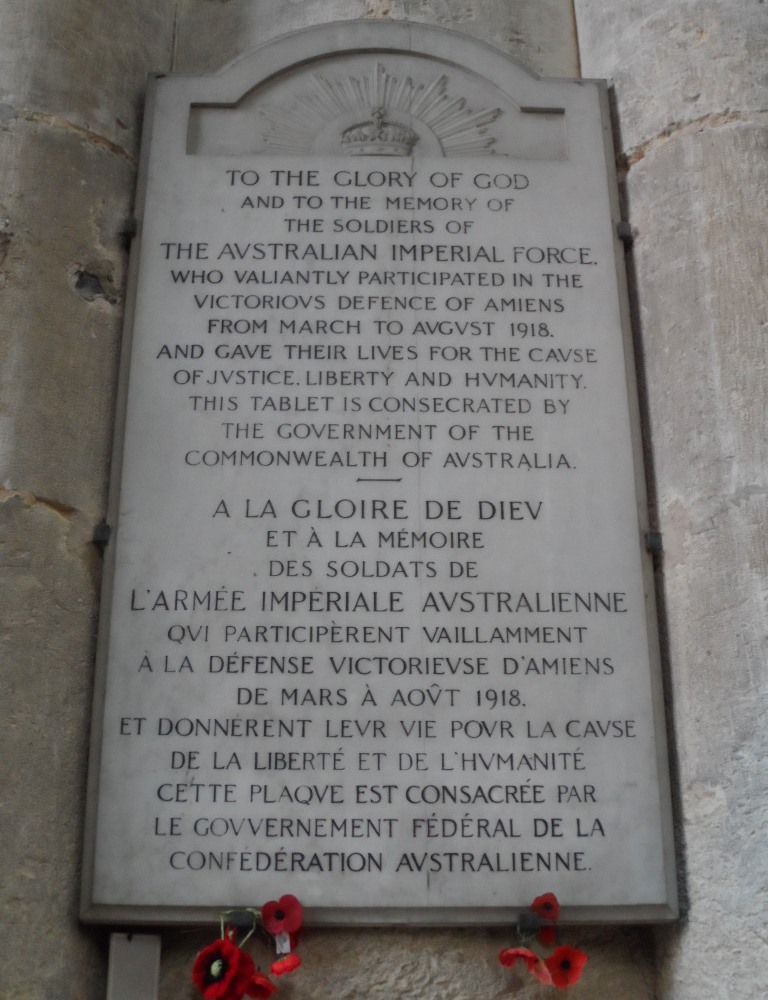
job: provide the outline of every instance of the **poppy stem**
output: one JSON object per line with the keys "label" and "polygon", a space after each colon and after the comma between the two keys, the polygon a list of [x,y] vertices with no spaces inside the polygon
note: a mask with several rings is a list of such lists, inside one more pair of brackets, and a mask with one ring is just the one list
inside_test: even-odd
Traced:
{"label": "poppy stem", "polygon": [[256,929],[257,923],[261,916],[260,911],[250,908],[246,911],[252,915],[252,924],[251,928],[243,939],[239,946],[241,949],[254,933]]}

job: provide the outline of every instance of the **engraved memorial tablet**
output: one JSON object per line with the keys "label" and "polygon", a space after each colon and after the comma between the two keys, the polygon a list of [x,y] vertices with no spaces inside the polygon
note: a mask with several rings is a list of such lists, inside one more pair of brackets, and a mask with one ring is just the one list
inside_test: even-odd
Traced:
{"label": "engraved memorial tablet", "polygon": [[96,693],[83,916],[89,920],[186,921],[293,892],[317,922],[506,922],[538,893],[555,890],[571,920],[667,919],[676,912],[668,782],[643,482],[604,87],[595,81],[538,81],[492,47],[424,25],[348,22],[282,38],[212,76],[154,79],[147,111],[132,269]]}

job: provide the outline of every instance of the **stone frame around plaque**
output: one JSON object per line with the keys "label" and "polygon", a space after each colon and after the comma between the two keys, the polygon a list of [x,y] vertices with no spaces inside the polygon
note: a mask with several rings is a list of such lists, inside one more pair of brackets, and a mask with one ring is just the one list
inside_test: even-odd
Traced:
{"label": "stone frame around plaque", "polygon": [[[606,190],[614,232],[620,221],[606,87],[599,81],[539,80],[489,44],[442,29],[408,22],[365,22],[334,23],[280,37],[207,77],[159,76],[150,80],[136,205],[139,229],[131,257],[108,522],[119,527],[122,462],[134,319],[143,290],[138,283],[142,251],[142,227],[148,178],[153,171],[172,171],[176,158],[190,156],[237,156],[279,150],[283,156],[327,155],[331,141],[353,156],[410,157],[421,143],[431,155],[459,162],[464,155],[509,156],[493,127],[501,112],[517,115],[519,143],[513,155],[534,169],[537,160],[579,158],[579,144],[595,142],[595,129],[582,135],[568,123],[582,113],[601,116],[601,157],[606,166]],[[117,547],[108,545],[97,658],[81,917],[88,922],[147,924],[209,923],[222,908],[211,904],[152,906],[97,901],[94,897],[94,868],[98,841],[99,769],[107,738],[103,733],[104,707],[109,684],[108,651],[112,614],[111,595]],[[677,905],[672,816],[652,564],[646,553],[643,566],[660,808],[659,829],[667,898],[650,904],[610,906],[583,905],[564,908],[563,922],[655,922],[677,918]],[[330,925],[421,924],[425,925],[510,924],[522,906],[488,906],[400,907],[310,906],[307,922]],[[622,243],[614,234],[615,277],[620,309],[634,455],[638,542],[649,527]],[[426,112],[411,117],[402,96],[407,61],[421,59],[430,66],[417,86]],[[456,90],[439,67],[453,67],[462,79],[477,78],[477,93],[460,94],[465,103],[448,129],[440,124],[458,102]],[[288,84],[292,75],[305,80],[308,67],[315,73],[319,104],[305,88],[296,95]],[[255,100],[268,108],[256,137],[242,127]],[[343,56],[353,61],[350,70],[330,72],[326,66]],[[557,889],[556,880],[547,876],[542,891]],[[360,113],[372,94],[370,117]],[[325,127],[331,118],[338,123],[334,135]],[[323,108],[335,100],[337,106],[324,117]],[[484,99],[495,87],[499,100]],[[357,65],[362,60],[371,67],[366,74]],[[284,891],[294,891],[288,875]]]}

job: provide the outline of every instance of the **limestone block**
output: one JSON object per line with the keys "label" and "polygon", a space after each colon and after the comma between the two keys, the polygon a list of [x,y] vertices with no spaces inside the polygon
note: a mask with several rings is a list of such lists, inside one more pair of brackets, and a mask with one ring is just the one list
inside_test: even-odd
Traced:
{"label": "limestone block", "polygon": [[0,994],[7,1000],[97,1000],[104,996],[100,956],[94,945],[94,935],[83,932],[77,924],[78,888],[92,676],[94,604],[99,572],[98,557],[90,543],[90,525],[85,517],[65,512],[25,496],[0,490],[0,619],[3,624],[0,651],[3,673],[3,722],[0,728],[0,758],[4,762],[0,836],[3,846],[3,863],[0,867],[1,933],[6,959],[0,968]]}
{"label": "limestone block", "polygon": [[102,515],[110,450],[126,256],[121,232],[129,215],[134,166],[129,157],[118,155],[71,129],[14,118],[0,128],[0,173],[8,180],[0,209],[0,271],[3,285],[2,320],[6,332],[0,343],[0,478],[4,486],[49,499],[61,506],[82,509],[97,521]]}
{"label": "limestone block", "polygon": [[[639,9],[635,3],[576,0],[584,75],[612,77],[628,169],[626,190],[630,222],[637,233],[633,256],[659,517],[664,539],[664,593],[684,835],[687,914],[681,927],[658,933],[659,995],[665,1000],[759,996],[765,992],[761,971],[768,949],[760,936],[765,917],[767,785],[762,761],[766,712],[765,657],[766,524],[768,489],[765,477],[766,284],[766,48],[768,12],[762,3],[682,2]],[[703,953],[717,956],[715,969],[700,960]]]}
{"label": "limestone block", "polygon": [[278,5],[268,0],[230,0],[224,5],[217,5],[217,27],[213,39],[210,30],[211,0],[182,0],[178,25],[175,71],[197,73],[214,72],[237,57],[251,51],[277,35],[319,24],[358,18],[407,20],[433,24],[465,33],[496,45],[532,71],[543,76],[577,76],[579,71],[571,0],[463,0],[316,0],[310,6],[302,0],[286,0]]}
{"label": "limestone block", "polygon": [[[634,252],[649,389],[653,406],[653,438],[660,489],[672,482],[687,495],[713,496],[724,484],[746,487],[758,477],[768,451],[763,433],[765,361],[763,348],[766,290],[763,278],[768,264],[764,224],[768,201],[765,187],[767,136],[761,127],[735,124],[679,138],[657,147],[631,169],[626,183],[630,217],[636,233]],[[691,460],[681,465],[677,456],[682,452]],[[669,252],[659,253],[660,240]]]}
{"label": "limestone block", "polygon": [[[668,959],[663,972],[663,998],[730,997],[734,982],[739,996],[760,996],[768,946],[759,936],[765,915],[765,898],[755,889],[768,883],[768,782],[762,765],[768,697],[765,681],[765,598],[768,552],[765,531],[768,514],[765,339],[768,304],[765,276],[768,266],[764,224],[768,211],[768,139],[764,128],[738,123],[678,136],[655,146],[629,172],[627,184],[630,218],[637,233],[634,250],[650,424],[660,522],[664,540],[664,595],[669,631],[669,654],[685,837],[689,918],[682,932],[660,935]],[[702,949],[717,949],[717,983],[701,959]]]}
{"label": "limestone block", "polygon": [[152,4],[137,0],[127,0],[123,3],[94,3],[90,0],[74,0],[65,4],[50,0],[31,0],[0,4],[0,107],[19,117],[42,115],[49,121],[61,119],[135,153],[138,147],[137,129],[147,73],[169,70],[172,46],[173,4],[167,3]]}
{"label": "limestone block", "polygon": [[765,108],[768,85],[765,54],[768,43],[768,8],[757,0],[735,4],[726,0],[677,0],[673,3],[641,5],[631,0],[575,0],[583,76],[609,77],[616,90],[620,106],[620,124],[624,148],[629,152],[677,124],[699,121],[705,126],[709,117],[727,116]]}

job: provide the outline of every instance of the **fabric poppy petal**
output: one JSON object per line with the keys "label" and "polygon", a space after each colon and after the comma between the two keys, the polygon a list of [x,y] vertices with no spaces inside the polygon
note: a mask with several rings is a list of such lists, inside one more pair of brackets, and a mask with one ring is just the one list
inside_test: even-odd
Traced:
{"label": "fabric poppy petal", "polygon": [[248,996],[256,1000],[269,1000],[277,990],[277,987],[269,978],[259,971],[256,971],[253,976],[246,990]]}
{"label": "fabric poppy petal", "polygon": [[535,898],[530,906],[530,910],[538,915],[541,919],[556,922],[560,914],[560,904],[554,893],[546,893]]}
{"label": "fabric poppy petal", "polygon": [[303,916],[303,910],[301,904],[297,898],[290,894],[285,894],[277,901],[269,901],[261,907],[261,916],[263,925],[266,931],[273,935],[285,932],[289,934],[296,933],[301,927]]}
{"label": "fabric poppy petal", "polygon": [[234,944],[230,939],[225,937],[214,942],[202,950],[196,958],[192,972],[192,981],[201,993],[205,1000],[242,1000],[256,968],[251,958]]}
{"label": "fabric poppy petal", "polygon": [[503,949],[499,955],[499,960],[502,965],[506,967],[511,967],[515,965],[518,960],[525,961],[527,965],[531,960],[537,959],[535,953],[528,949],[520,947],[521,948],[511,948]]}
{"label": "fabric poppy petal", "polygon": [[301,958],[295,952],[284,956],[275,961],[271,966],[270,971],[274,976],[280,976],[293,971],[302,964]]}
{"label": "fabric poppy petal", "polygon": [[534,952],[529,949],[520,947],[504,949],[499,956],[500,963],[507,967],[513,967],[519,959],[524,962],[528,971],[532,973],[541,983],[552,984],[551,973],[541,958]]}
{"label": "fabric poppy petal", "polygon": [[583,951],[564,945],[555,949],[552,954],[546,959],[545,964],[551,975],[553,984],[558,988],[563,989],[578,982],[588,958]]}

